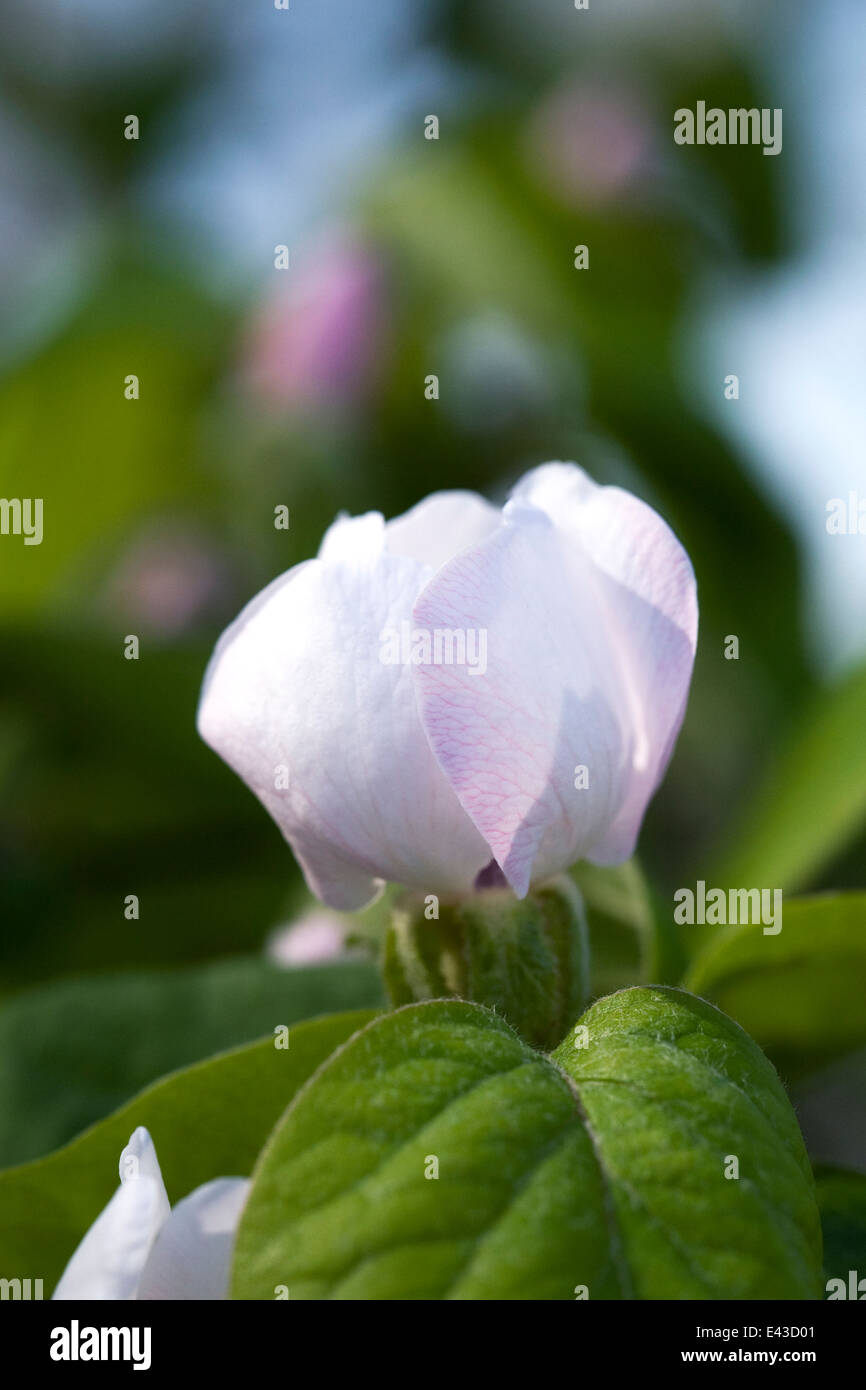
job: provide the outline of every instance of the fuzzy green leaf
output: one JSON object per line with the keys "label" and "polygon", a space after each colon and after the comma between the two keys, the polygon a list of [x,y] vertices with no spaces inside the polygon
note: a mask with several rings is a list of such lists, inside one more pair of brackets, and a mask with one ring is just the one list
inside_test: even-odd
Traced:
{"label": "fuzzy green leaf", "polygon": [[[812,1178],[794,1114],[771,1066],[743,1031],[714,1008],[681,991],[657,987],[628,990],[594,1004],[583,1016],[587,1045],[573,1031],[550,1058],[527,1046],[498,1015],[476,1004],[446,1001],[411,1005],[371,1023],[331,1059],[293,1101],[260,1157],[236,1246],[232,1292],[239,1298],[274,1298],[282,1286],[291,1299],[569,1299],[580,1297],[620,1299],[815,1298],[820,1294],[821,1236]],[[739,1159],[739,1180],[724,1176],[732,1155]]]}

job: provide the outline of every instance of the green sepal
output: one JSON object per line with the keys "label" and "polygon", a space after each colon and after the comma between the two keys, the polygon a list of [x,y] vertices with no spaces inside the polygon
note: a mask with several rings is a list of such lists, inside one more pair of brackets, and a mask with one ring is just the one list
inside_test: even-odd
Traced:
{"label": "green sepal", "polygon": [[[384,958],[385,985],[394,1007],[438,998],[455,997],[480,1003],[494,1009],[531,1045],[543,1048],[554,1046],[587,1003],[589,987],[589,937],[581,892],[564,876],[536,890],[520,902],[506,889],[488,889],[452,905],[405,897],[396,903],[386,940]],[[437,909],[439,918],[424,915]]]}

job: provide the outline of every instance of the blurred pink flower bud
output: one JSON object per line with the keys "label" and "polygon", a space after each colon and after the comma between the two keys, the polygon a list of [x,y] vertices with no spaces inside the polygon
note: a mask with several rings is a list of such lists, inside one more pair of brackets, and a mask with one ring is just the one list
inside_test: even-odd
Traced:
{"label": "blurred pink flower bud", "polygon": [[132,541],[108,580],[103,601],[112,613],[120,613],[132,624],[163,637],[173,637],[221,611],[230,591],[230,578],[223,559],[214,545],[195,529],[177,521],[168,521],[148,528]]}
{"label": "blurred pink flower bud", "polygon": [[240,373],[249,391],[269,407],[311,411],[355,405],[371,390],[380,369],[385,340],[382,267],[374,256],[358,243],[334,243],[283,273],[284,285],[258,310],[246,346]]}
{"label": "blurred pink flower bud", "polygon": [[555,88],[535,111],[527,135],[529,157],[535,171],[544,183],[563,201],[569,204],[602,203],[618,195],[637,182],[646,165],[651,146],[651,118],[636,94],[631,90],[571,83]]}
{"label": "blurred pink flower bud", "polygon": [[346,949],[344,921],[337,915],[325,911],[313,910],[291,924],[277,928],[269,937],[265,945],[265,954],[273,963],[283,966],[296,966],[322,963],[351,955]]}

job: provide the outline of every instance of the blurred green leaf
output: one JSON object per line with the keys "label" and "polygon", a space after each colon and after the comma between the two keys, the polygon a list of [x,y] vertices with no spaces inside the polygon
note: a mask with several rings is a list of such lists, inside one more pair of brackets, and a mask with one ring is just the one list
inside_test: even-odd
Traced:
{"label": "blurred green leaf", "polygon": [[170,1071],[272,1031],[275,1027],[334,1011],[381,1005],[384,997],[374,965],[360,961],[282,970],[259,959],[238,959],[175,972],[125,973],[69,980],[11,998],[0,1005],[0,1165],[16,1164],[47,1152],[107,1114],[148,1083]]}
{"label": "blurred green leaf", "polygon": [[589,927],[592,996],[599,997],[626,986],[641,983],[668,983],[678,978],[681,971],[678,948],[672,932],[666,933],[655,915],[648,886],[638,861],[633,859],[615,868],[600,868],[584,861],[574,866],[571,873],[583,896]]}
{"label": "blurred green leaf", "polygon": [[754,795],[731,838],[731,846],[716,875],[726,882],[798,889],[811,883],[825,864],[845,848],[866,823],[866,665],[854,671],[843,683],[817,696],[787,740],[779,756]]}
{"label": "blurred green leaf", "polygon": [[[187,283],[152,271],[140,262],[107,276],[73,323],[38,357],[25,363],[0,383],[0,494],[7,497],[36,497],[44,500],[44,536],[39,547],[4,546],[3,610],[19,613],[50,602],[55,609],[74,613],[79,584],[104,543],[154,508],[186,499],[194,503],[206,485],[196,461],[196,409],[209,389],[225,329],[221,315]],[[140,399],[127,401],[124,392],[127,375],[139,377]]]}
{"label": "blurred green leaf", "polygon": [[866,1169],[866,1045],[798,1077],[790,1092],[810,1156],[814,1164],[850,1169]]}
{"label": "blurred green leaf", "polygon": [[297,1090],[334,1049],[372,1018],[370,1012],[356,1012],[300,1024],[291,1029],[289,1049],[276,1049],[273,1037],[199,1064],[156,1083],[109,1118],[51,1156],[0,1173],[0,1269],[10,1275],[45,1279],[46,1290],[53,1288],[73,1250],[117,1188],[119,1155],[136,1127],[145,1126],[153,1137],[170,1202],[174,1203],[205,1182],[221,1176],[247,1176],[273,1124]]}
{"label": "blurred green leaf", "polygon": [[[301,896],[300,872],[279,831],[242,782],[201,741],[194,725],[199,689],[209,653],[205,645],[184,649],[144,646],[138,663],[123,660],[121,643],[45,625],[5,627],[0,648],[0,710],[9,712],[0,819],[0,922],[27,923],[27,929],[0,932],[0,987],[4,990],[67,971],[193,961],[254,948]],[[129,892],[140,897],[140,923],[124,920],[123,903]]]}
{"label": "blurred green leaf", "polygon": [[866,1044],[866,894],[827,895],[783,901],[782,930],[776,935],[765,935],[760,924],[722,929],[692,963],[683,981],[686,988],[713,1001],[734,1019],[765,1049],[788,1080]]}
{"label": "blurred green leaf", "polygon": [[[824,1270],[826,1279],[843,1279],[847,1291],[850,1270],[856,1271],[858,1280],[866,1277],[866,1174],[827,1166],[817,1168],[815,1173],[816,1189],[821,1217],[824,1241]],[[858,1294],[858,1300],[866,1296],[865,1291]]]}

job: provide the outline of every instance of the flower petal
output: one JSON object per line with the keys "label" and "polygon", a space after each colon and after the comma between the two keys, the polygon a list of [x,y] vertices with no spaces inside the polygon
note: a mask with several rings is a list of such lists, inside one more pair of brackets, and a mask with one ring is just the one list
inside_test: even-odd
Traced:
{"label": "flower petal", "polygon": [[601,600],[616,623],[623,683],[628,695],[636,737],[634,763],[626,797],[616,819],[591,856],[599,865],[623,862],[634,850],[647,803],[666,772],[685,713],[697,644],[698,610],[695,576],[688,554],[662,518],[644,502],[621,488],[597,486],[573,464],[550,464],[529,472],[521,482],[522,496],[549,511],[570,543],[579,544],[591,558],[600,577]]}
{"label": "flower petal", "polygon": [[342,512],[327,530],[320,545],[318,558],[327,562],[349,562],[375,559],[382,551],[384,544],[385,522],[381,512],[372,512],[354,517]]}
{"label": "flower petal", "polygon": [[249,1180],[240,1178],[221,1178],[203,1185],[176,1205],[159,1233],[142,1274],[137,1296],[139,1300],[222,1300],[228,1297],[231,1258],[236,1231],[250,1185]]}
{"label": "flower petal", "polygon": [[[435,753],[465,809],[487,841],[518,896],[526,894],[531,880],[541,881],[582,857],[609,864],[630,855],[646,804],[665,768],[683,715],[694,654],[697,609],[689,560],[668,528],[650,508],[619,489],[598,487],[572,465],[549,465],[524,478],[505,510],[500,530],[480,546],[451,560],[432,578],[415,606],[415,622],[428,627],[475,628],[487,632],[487,673],[482,677],[465,666],[420,666],[415,671],[422,720]],[[581,765],[588,770],[588,786],[576,786]]]}
{"label": "flower petal", "polygon": [[388,522],[385,529],[385,545],[390,554],[405,555],[437,569],[450,558],[494,533],[500,524],[501,512],[476,493],[456,490],[431,494],[403,515]]}
{"label": "flower petal", "polygon": [[121,1185],[85,1236],[68,1263],[53,1295],[54,1300],[127,1300],[135,1298],[140,1278],[155,1240],[169,1213],[169,1205],[153,1144],[147,1131],[139,1126],[122,1152],[120,1163]]}
{"label": "flower petal", "polygon": [[384,550],[384,527],[367,517],[339,520],[327,535],[321,558],[295,567],[252,602],[220,640],[205,678],[199,712],[199,733],[250,786],[277,822],[296,853],[312,891],[334,909],[357,909],[374,897],[383,879],[438,893],[469,891],[476,873],[490,860],[489,848],[467,818],[431,750],[418,715],[411,665],[381,659],[394,654],[381,640],[385,630],[400,637],[403,623],[410,630],[413,603],[431,572],[428,566]]}

